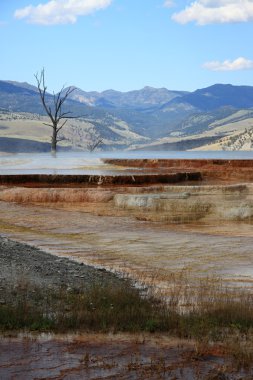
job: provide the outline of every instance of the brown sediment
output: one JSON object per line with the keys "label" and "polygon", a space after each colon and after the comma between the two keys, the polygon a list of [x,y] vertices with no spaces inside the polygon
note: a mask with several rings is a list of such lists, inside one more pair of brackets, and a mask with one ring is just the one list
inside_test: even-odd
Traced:
{"label": "brown sediment", "polygon": [[[226,225],[216,220],[196,225],[193,221],[186,230],[186,223],[176,225],[141,221],[145,218],[145,213],[135,213],[127,208],[123,214],[118,214],[118,209],[111,202],[99,203],[56,203],[37,205],[0,202],[1,212],[0,228],[3,234],[18,241],[25,242],[57,255],[71,257],[77,261],[96,266],[127,275],[136,281],[148,285],[155,286],[166,293],[170,285],[170,275],[181,275],[183,270],[187,273],[186,278],[188,282],[195,281],[204,276],[219,276],[230,283],[236,282],[241,286],[252,286],[252,224],[234,222]],[[160,212],[152,213],[148,211],[146,216],[159,218]],[[133,215],[139,215],[138,220],[134,219]]]}
{"label": "brown sediment", "polygon": [[200,170],[204,180],[205,179],[234,180],[245,181],[253,181],[253,160],[237,159],[232,160],[220,159],[104,159],[105,164],[110,164],[130,167],[131,168],[140,167],[146,169],[151,168],[161,172],[165,170],[172,171],[172,170],[189,171]]}
{"label": "brown sediment", "polygon": [[248,223],[253,222],[253,185],[249,184],[192,186],[192,185],[184,183],[184,185],[176,184],[171,185],[141,186],[118,186],[89,188],[81,187],[64,187],[58,188],[50,187],[36,188],[13,186],[0,186],[0,201],[24,203],[48,204],[48,203],[68,206],[75,203],[77,209],[102,215],[119,216],[129,216],[129,214],[140,220],[168,223],[184,224],[200,220],[203,222],[224,220],[225,221],[244,221]]}
{"label": "brown sediment", "polygon": [[[194,342],[172,338],[159,334],[150,335],[146,334],[137,335],[119,334],[87,334],[82,335],[46,336],[27,335],[15,338],[6,337],[1,339],[0,346],[0,378],[5,379],[17,378],[22,379],[83,379],[96,380],[104,378],[122,380],[155,380],[160,379],[167,380],[176,379],[180,380],[209,379],[227,379],[234,380],[238,379],[239,372],[234,368],[232,359],[218,344],[211,346]],[[250,374],[251,368],[246,372]]]}
{"label": "brown sediment", "polygon": [[191,167],[196,168],[210,166],[215,165],[213,166],[234,167],[232,168],[239,167],[244,167],[253,168],[253,160],[249,159],[229,159],[231,160],[223,159],[182,159],[175,159],[102,159],[106,164],[133,167],[147,168],[153,167],[151,168],[172,167],[176,168],[181,167]]}
{"label": "brown sediment", "polygon": [[179,183],[193,181],[195,182],[203,179],[206,181],[235,182],[249,182],[253,181],[253,160],[199,159],[105,159],[103,163],[113,165],[115,167],[122,168],[113,173],[107,173],[91,175],[85,173],[76,175],[66,174],[4,174],[0,175],[0,185],[10,185],[32,187],[44,187],[48,186],[53,187],[94,187],[123,186],[144,186],[156,184],[162,184]]}
{"label": "brown sediment", "polygon": [[[220,379],[238,380],[242,370],[238,370],[233,360],[233,352],[228,342],[209,342],[205,339],[187,340],[173,337],[168,334],[140,332],[134,334],[124,333],[88,333],[82,332],[74,335],[68,333],[64,335],[25,333],[17,335],[15,331],[7,332],[0,336],[0,379],[81,379],[98,380],[102,378],[124,380],[156,380],[160,379],[167,380],[194,380],[198,378],[203,380]],[[8,247],[11,252],[2,252],[6,253],[2,259],[4,276],[11,282],[15,279],[13,270],[14,265],[24,275],[25,266],[33,282],[43,284],[52,292],[52,286],[62,286],[62,280],[65,286],[80,286],[82,282],[89,284],[93,276],[98,276],[104,282],[109,273],[97,272],[91,268],[85,268],[67,260],[58,259],[37,250],[4,239],[2,248]],[[247,368],[242,372],[249,374],[248,380],[253,369],[252,362],[248,361]],[[26,287],[24,280],[14,289],[23,291]],[[0,288],[9,288],[9,284],[2,283]],[[115,285],[120,284],[114,277]],[[12,260],[8,259],[12,256]]]}
{"label": "brown sediment", "polygon": [[62,202],[67,203],[92,202],[90,203],[108,202],[112,200],[115,193],[113,190],[84,188],[44,188],[8,187],[0,188],[0,200],[10,202],[31,203],[35,202],[42,203],[58,203]]}
{"label": "brown sediment", "polygon": [[[20,183],[22,176],[4,176],[18,183],[0,187],[1,215],[0,227],[3,233],[18,240],[39,246],[61,256],[70,255],[82,262],[131,275],[136,281],[140,280],[148,284],[152,283],[154,273],[159,272],[157,283],[166,288],[163,278],[172,272],[179,273],[185,267],[196,279],[206,274],[217,274],[230,282],[240,281],[245,284],[251,284],[253,273],[251,268],[252,256],[253,183],[244,183],[238,180],[235,184],[218,184],[212,185],[208,182],[187,181],[170,184],[166,183],[151,184],[146,182],[150,175],[140,176],[144,184],[121,184],[109,183],[114,180],[133,180],[131,174],[127,176],[108,176],[107,186],[94,185],[89,181],[83,186],[77,182],[90,176],[24,176],[24,184]],[[179,165],[191,162],[206,163],[226,168],[226,160],[173,160]],[[165,166],[172,160],[131,160],[136,165],[156,165],[158,174],[160,162]],[[247,160],[228,161],[228,166],[233,164],[250,168],[251,161]],[[56,183],[47,185],[48,178]],[[38,177],[42,182],[33,184]],[[76,183],[70,182],[73,178],[77,179]],[[129,167],[130,159],[125,161]],[[181,171],[187,174],[189,180],[189,172]],[[101,177],[93,176],[96,180]],[[196,171],[191,174],[201,173]]]}
{"label": "brown sediment", "polygon": [[[0,176],[0,182],[8,184],[0,188],[0,201],[22,203],[23,206],[11,204],[1,204],[1,229],[8,236],[43,247],[58,255],[72,255],[76,259],[88,264],[101,266],[111,270],[129,274],[135,279],[150,284],[153,280],[153,273],[159,272],[159,279],[156,283],[166,288],[163,278],[172,271],[178,273],[185,267],[196,279],[208,273],[219,275],[230,282],[241,281],[248,284],[252,282],[251,257],[253,210],[253,184],[246,181],[248,177],[243,177],[244,169],[252,173],[252,161],[247,160],[113,160],[109,163],[141,169],[141,174],[130,169],[122,175],[91,176],[87,175],[10,175]],[[225,184],[221,179],[214,186],[210,178],[216,175],[218,170],[226,178],[230,178]],[[208,179],[204,182],[192,180],[198,179],[209,170]],[[241,171],[242,181],[236,179]],[[202,234],[210,234],[206,238]],[[241,237],[245,239],[242,244]]]}
{"label": "brown sediment", "polygon": [[[123,176],[14,175],[0,176],[0,187],[1,232],[5,235],[49,251],[59,256],[70,256],[77,261],[126,274],[145,285],[156,287],[161,294],[170,294],[171,280],[175,284],[174,291],[182,285],[191,290],[199,284],[198,280],[206,276],[219,276],[229,284],[238,283],[240,287],[245,286],[252,292],[252,248],[253,184],[242,184],[253,180],[253,166],[251,160],[128,160],[117,160],[117,164],[147,169],[147,173],[139,175],[131,173]],[[164,379],[224,379],[237,380],[239,375],[233,369],[233,361],[219,345],[209,346],[204,342],[200,348],[197,343],[177,340],[160,335],[125,336],[85,334],[81,336],[52,337],[47,338],[30,336],[19,338],[0,338],[0,378],[34,378],[55,379],[68,378],[94,380],[98,378],[151,380]],[[198,181],[191,187],[190,180],[199,180],[203,174],[205,185],[215,180],[222,184],[226,180],[226,186],[204,186]],[[232,181],[238,184],[228,186]],[[222,374],[221,368],[226,368]]]}
{"label": "brown sediment", "polygon": [[144,174],[112,175],[64,175],[56,174],[58,175],[44,174],[23,174],[7,175],[9,174],[0,175],[0,185],[8,185],[36,187],[45,185],[56,186],[100,186],[138,185],[176,183],[186,181],[196,181],[201,180],[201,172],[196,172],[187,172],[167,173]]}

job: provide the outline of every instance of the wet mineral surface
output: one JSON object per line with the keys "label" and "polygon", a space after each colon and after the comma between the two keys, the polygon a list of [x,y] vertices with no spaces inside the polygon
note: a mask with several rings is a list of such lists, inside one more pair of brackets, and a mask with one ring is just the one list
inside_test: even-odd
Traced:
{"label": "wet mineral surface", "polygon": [[[0,191],[0,223],[1,235],[39,248],[55,255],[59,266],[69,266],[67,259],[76,260],[78,268],[81,263],[121,274],[127,274],[136,282],[157,288],[163,295],[170,294],[171,278],[184,280],[184,285],[190,288],[196,285],[198,280],[207,277],[221,278],[230,286],[243,287],[252,292],[253,276],[252,235],[253,209],[253,169],[251,160],[236,161],[204,160],[164,160],[118,161],[112,160],[107,165],[127,167],[128,175],[107,177],[128,181],[115,183],[92,174],[95,182],[89,181],[90,174],[86,176],[85,185],[79,180],[48,174],[38,181],[39,176],[23,178],[15,174],[3,176]],[[211,370],[216,371],[217,379],[250,379],[250,375],[242,373],[219,374],[220,368],[226,366],[230,369],[231,361],[217,348],[204,354],[204,360],[195,357],[194,349],[185,342],[171,345],[169,341],[162,343],[165,338],[160,336],[155,340],[146,337],[140,342],[137,338],[113,337],[89,337],[45,338],[5,338],[1,340],[0,361],[0,378],[14,378],[27,379],[31,378],[96,379],[105,378],[114,379],[205,379]],[[136,167],[147,172],[140,178],[140,183],[136,183]],[[201,179],[193,182],[188,173],[200,173]],[[184,173],[183,181],[174,181],[178,173]],[[158,177],[173,178],[173,181],[157,181]],[[70,276],[67,281],[72,281]]]}
{"label": "wet mineral surface", "polygon": [[197,379],[206,380],[251,380],[252,373],[250,369],[237,372],[231,358],[227,357],[218,345],[214,346],[199,353],[193,343],[159,335],[115,335],[90,334],[61,336],[45,335],[39,336],[26,334],[18,337],[6,337],[1,339],[0,346],[0,379],[18,379],[22,380],[43,379],[76,379],[99,380],[103,379],[132,380],[193,380]]}

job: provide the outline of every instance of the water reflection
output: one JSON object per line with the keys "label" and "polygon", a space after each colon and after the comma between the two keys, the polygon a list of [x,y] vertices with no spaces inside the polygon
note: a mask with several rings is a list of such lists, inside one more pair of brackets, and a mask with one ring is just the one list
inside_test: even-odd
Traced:
{"label": "water reflection", "polygon": [[[202,199],[204,213],[211,215],[210,219],[197,224],[197,218],[188,218],[191,223],[182,223],[176,226],[162,220],[161,216],[163,211],[169,216],[172,208],[168,208],[168,200],[162,198],[160,203],[164,202],[164,209],[159,209],[154,200],[153,210],[160,218],[148,219],[150,207],[137,215],[133,207],[133,196],[128,196],[130,203],[123,207],[121,203],[128,197],[124,194],[118,197],[118,203],[106,203],[104,199],[87,198],[86,204],[72,204],[66,201],[63,205],[56,203],[37,205],[0,202],[0,232],[11,238],[37,246],[45,250],[61,256],[69,256],[86,263],[104,267],[111,270],[128,273],[133,277],[147,283],[153,282],[155,273],[157,285],[166,287],[166,282],[171,273],[178,273],[184,269],[195,279],[209,275],[222,276],[226,281],[246,284],[251,288],[253,281],[253,257],[252,253],[253,239],[251,218],[248,223],[233,222],[224,224],[218,217],[220,212],[233,211],[233,207],[243,211],[246,209],[252,212],[252,192],[234,191],[230,194],[227,189],[219,189],[223,197],[217,198],[217,191],[205,193],[207,188],[202,188]],[[253,158],[253,152],[130,152],[96,153],[92,154],[77,152],[59,153],[54,158],[49,154],[22,154],[0,156],[1,174],[49,173],[58,174],[108,174],[129,169],[104,164],[102,157],[122,158]],[[185,202],[188,201],[188,211],[199,215],[200,197],[193,194],[185,200],[173,198],[171,202],[176,212],[183,214],[186,210]],[[41,195],[50,197],[54,189],[48,189],[48,194]],[[113,194],[106,193],[106,199],[111,201]],[[30,203],[24,197],[18,201]],[[23,194],[29,195],[27,189],[23,189]],[[22,192],[18,188],[19,198]],[[241,207],[242,193],[244,197]],[[204,202],[208,204],[207,209]],[[90,191],[94,194],[94,189]]]}
{"label": "water reflection", "polygon": [[162,151],[156,152],[134,151],[115,151],[113,152],[96,152],[92,153],[82,152],[58,152],[53,156],[49,153],[39,153],[0,155],[0,174],[27,174],[31,173],[44,174],[92,174],[102,174],[109,171],[110,172],[117,170],[113,165],[105,165],[102,160],[106,158],[137,159],[167,159],[171,158],[180,159],[209,159],[253,159],[253,151],[237,151],[233,152],[223,151],[195,151],[189,152],[185,151],[179,152],[175,151],[167,152]]}
{"label": "water reflection", "polygon": [[[74,205],[69,207],[58,205],[44,206],[11,204],[0,201],[1,217],[0,232],[9,237],[38,247],[49,252],[62,256],[67,256],[86,263],[129,274],[136,279],[150,284],[156,278],[157,285],[166,287],[166,281],[172,273],[179,273],[184,269],[193,280],[207,276],[220,276],[230,283],[246,284],[249,288],[253,284],[253,258],[252,254],[253,238],[248,228],[249,234],[242,236],[234,234],[232,228],[229,235],[229,224],[227,224],[226,234],[216,234],[214,229],[201,231],[201,225],[178,226],[166,225],[135,220],[129,216],[106,216],[101,214],[96,205],[96,215],[82,206]],[[239,230],[241,223],[230,224]],[[217,232],[220,226],[215,226]]]}

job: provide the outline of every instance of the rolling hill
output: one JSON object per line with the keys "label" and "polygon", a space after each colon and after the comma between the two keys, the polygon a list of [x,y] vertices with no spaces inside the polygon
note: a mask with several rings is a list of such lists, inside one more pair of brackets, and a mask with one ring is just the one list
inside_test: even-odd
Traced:
{"label": "rolling hill", "polygon": [[[192,92],[180,91],[171,91],[164,88],[157,89],[150,87],[145,87],[140,90],[125,92],[110,90],[99,92],[93,91],[87,92],[77,88],[65,104],[65,109],[72,112],[79,119],[68,121],[68,127],[64,128],[62,147],[85,149],[86,132],[91,129],[100,134],[104,141],[103,149],[124,149],[129,148],[156,149],[192,149],[204,146],[215,146],[216,142],[238,133],[242,133],[241,126],[246,124],[250,131],[253,114],[253,86],[236,86],[220,84],[215,85]],[[36,87],[27,83],[21,83],[13,81],[0,81],[0,140],[5,138],[4,151],[8,145],[8,140],[12,138],[28,140],[48,144],[50,132],[42,126],[46,118]],[[47,94],[48,103],[53,103],[53,94]],[[39,149],[48,149],[48,145],[39,145]],[[28,143],[32,146],[36,149],[36,144]]]}

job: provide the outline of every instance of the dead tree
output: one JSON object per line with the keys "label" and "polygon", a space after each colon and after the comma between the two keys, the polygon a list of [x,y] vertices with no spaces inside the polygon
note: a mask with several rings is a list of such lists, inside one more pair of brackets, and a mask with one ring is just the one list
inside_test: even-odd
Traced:
{"label": "dead tree", "polygon": [[63,112],[63,105],[69,96],[75,89],[74,87],[70,87],[66,89],[62,87],[58,94],[53,94],[52,100],[47,94],[47,87],[45,83],[45,72],[44,67],[40,73],[34,74],[37,82],[37,88],[38,88],[42,104],[51,122],[52,123],[42,123],[45,125],[49,125],[52,129],[51,146],[51,152],[56,152],[57,143],[62,140],[58,137],[59,133],[67,122],[69,118],[70,119],[76,117],[70,116],[71,112]]}
{"label": "dead tree", "polygon": [[94,126],[91,126],[87,128],[80,126],[70,125],[69,130],[69,135],[71,136],[66,135],[64,136],[63,134],[63,139],[68,140],[70,141],[72,146],[74,147],[85,148],[91,153],[96,149],[103,144],[103,139],[100,134],[95,128]]}
{"label": "dead tree", "polygon": [[87,140],[87,150],[88,148],[89,152],[93,152],[96,149],[101,145],[103,144],[103,139],[98,132],[92,129],[89,129],[87,132],[88,137]]}

